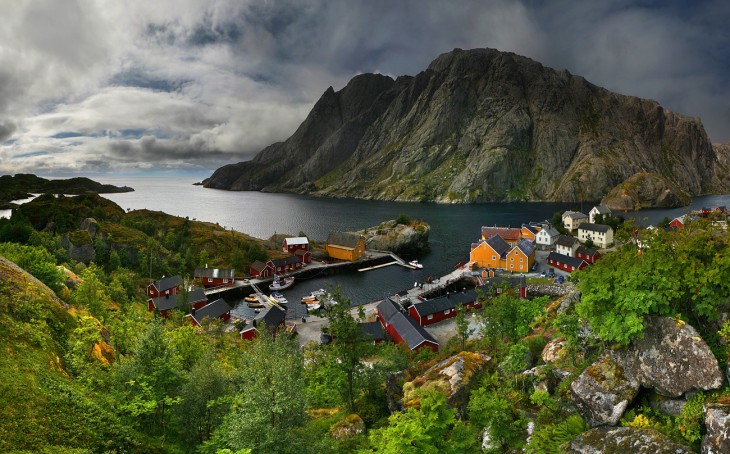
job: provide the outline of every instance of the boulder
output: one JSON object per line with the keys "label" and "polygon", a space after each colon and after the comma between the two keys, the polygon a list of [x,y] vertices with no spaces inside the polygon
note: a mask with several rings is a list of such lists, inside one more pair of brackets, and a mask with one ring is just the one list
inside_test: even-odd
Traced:
{"label": "boulder", "polygon": [[541,357],[545,363],[551,363],[557,360],[561,357],[566,353],[565,346],[567,342],[565,338],[558,338],[552,340],[546,344],[541,353]]}
{"label": "boulder", "polygon": [[627,349],[617,353],[619,359],[627,373],[643,387],[654,389],[657,393],[669,397],[679,397],[691,390],[709,390],[718,388],[722,385],[723,379],[717,360],[708,346],[693,327],[680,320],[667,317],[653,317],[645,317],[645,327],[643,339],[633,342]]}
{"label": "boulder", "polygon": [[97,221],[93,218],[87,218],[82,221],[80,226],[80,230],[86,230],[89,234],[92,239],[94,239],[99,229],[99,225]]}
{"label": "boulder", "polygon": [[622,365],[616,362],[607,352],[584,371],[571,385],[571,398],[579,411],[588,424],[592,427],[603,425],[615,425],[619,420],[629,404],[638,393],[639,385],[635,380],[627,376]]}
{"label": "boulder", "polygon": [[343,420],[331,427],[330,433],[333,438],[338,440],[355,436],[365,432],[365,424],[362,418],[356,414],[351,414],[346,416]]}
{"label": "boulder", "polygon": [[370,250],[379,250],[390,251],[398,253],[416,251],[427,248],[430,231],[430,226],[426,223],[422,221],[412,221],[408,224],[397,223],[396,220],[389,220],[377,226],[353,233],[362,234],[365,238],[366,248]]}
{"label": "boulder", "polygon": [[657,402],[652,406],[665,415],[674,416],[674,417],[679,416],[687,401],[682,399],[668,399]]}
{"label": "boulder", "polygon": [[717,454],[730,452],[730,405],[712,404],[705,407],[705,423],[707,432],[701,444],[703,454]]}
{"label": "boulder", "polygon": [[571,444],[567,452],[577,454],[629,453],[634,454],[688,454],[693,452],[689,447],[675,443],[654,429],[642,429],[630,427],[620,427],[616,428],[606,427],[592,429],[578,436]]}
{"label": "boulder", "polygon": [[88,264],[96,258],[96,254],[91,236],[87,230],[78,230],[67,233],[61,237],[61,246],[68,250],[70,258],[79,262],[86,264]]}

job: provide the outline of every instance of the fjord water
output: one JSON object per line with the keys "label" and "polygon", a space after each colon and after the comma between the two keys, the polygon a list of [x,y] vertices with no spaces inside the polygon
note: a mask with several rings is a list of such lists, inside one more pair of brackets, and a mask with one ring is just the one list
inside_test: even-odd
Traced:
{"label": "fjord water", "polygon": [[[592,204],[546,203],[522,203],[455,205],[372,201],[320,198],[296,195],[215,190],[193,185],[194,179],[165,177],[159,178],[97,178],[103,183],[132,186],[135,192],[103,195],[126,209],[150,209],[170,214],[213,223],[260,238],[267,238],[276,233],[297,234],[302,231],[314,241],[324,241],[331,230],[349,231],[367,228],[402,214],[428,222],[431,226],[430,249],[407,259],[418,258],[424,265],[423,270],[409,270],[395,265],[366,272],[350,272],[298,282],[292,289],[283,292],[290,301],[298,303],[300,297],[313,290],[339,284],[344,295],[350,298],[354,304],[364,304],[413,286],[415,282],[424,282],[428,276],[438,277],[449,272],[459,262],[468,260],[470,244],[478,240],[482,225],[519,226],[523,223],[550,219],[554,212],[570,209],[589,211]],[[645,223],[656,223],[665,216],[672,218],[702,206],[730,205],[730,195],[697,197],[690,207],[666,210],[649,210],[624,214]]]}

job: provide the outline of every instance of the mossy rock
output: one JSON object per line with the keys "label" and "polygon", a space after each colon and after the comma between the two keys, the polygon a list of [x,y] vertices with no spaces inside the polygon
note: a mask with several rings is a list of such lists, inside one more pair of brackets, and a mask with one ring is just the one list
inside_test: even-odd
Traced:
{"label": "mossy rock", "polygon": [[330,429],[330,434],[333,438],[338,439],[350,438],[360,434],[364,433],[366,428],[363,420],[358,414],[349,414],[341,421],[334,425]]}

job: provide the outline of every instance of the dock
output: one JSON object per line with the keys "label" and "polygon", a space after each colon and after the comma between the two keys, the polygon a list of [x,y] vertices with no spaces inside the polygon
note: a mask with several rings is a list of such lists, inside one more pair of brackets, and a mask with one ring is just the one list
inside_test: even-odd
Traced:
{"label": "dock", "polygon": [[357,271],[362,272],[367,271],[375,269],[393,265],[398,264],[398,262],[397,261],[393,261],[391,262],[390,262],[378,265],[368,267],[360,269]]}

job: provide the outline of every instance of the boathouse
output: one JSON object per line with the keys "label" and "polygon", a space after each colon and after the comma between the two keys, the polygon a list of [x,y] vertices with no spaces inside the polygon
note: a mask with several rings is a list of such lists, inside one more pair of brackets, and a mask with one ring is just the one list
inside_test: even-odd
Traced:
{"label": "boathouse", "polygon": [[193,309],[190,314],[185,317],[189,317],[191,322],[195,325],[201,327],[204,319],[213,319],[217,318],[226,321],[230,318],[230,314],[231,308],[225,300],[221,298],[214,301],[206,305],[199,309]]}
{"label": "boathouse", "polygon": [[167,295],[172,295],[177,293],[182,282],[182,278],[178,275],[167,277],[168,278],[163,277],[163,278],[150,284],[147,288],[147,294],[149,298],[155,298]]}
{"label": "boathouse", "polygon": [[302,264],[307,264],[311,263],[312,258],[311,260],[312,255],[310,251],[304,250],[299,249],[294,252],[295,256],[299,257]]}
{"label": "boathouse", "polygon": [[235,280],[235,269],[206,268],[197,268],[194,273],[194,279],[199,281],[204,287],[215,287],[225,285],[232,285]]}
{"label": "boathouse", "polygon": [[395,314],[400,312],[400,305],[392,300],[391,298],[386,298],[376,306],[377,318],[383,327],[383,328],[387,330],[389,323],[391,319]]}
{"label": "boathouse", "polygon": [[547,257],[547,261],[548,265],[552,266],[558,269],[571,273],[574,271],[585,268],[588,265],[586,261],[582,259],[576,257],[572,257],[555,252],[551,252]]}
{"label": "boathouse", "polygon": [[362,235],[353,234],[344,232],[331,232],[328,237],[326,247],[327,252],[330,257],[336,259],[348,261],[353,261],[358,260],[364,256],[365,252],[365,245]]}
{"label": "boathouse", "polygon": [[265,326],[272,331],[272,335],[275,335],[285,323],[285,311],[277,306],[271,306],[256,315],[251,324],[247,325],[240,333],[241,338],[245,340],[251,340],[257,337],[260,330]]}
{"label": "boathouse", "polygon": [[250,273],[252,277],[266,278],[270,277],[274,274],[274,270],[269,264],[261,262],[257,260],[252,263],[250,269]]}
{"label": "boathouse", "polygon": [[296,255],[283,258],[269,260],[267,263],[268,266],[274,270],[274,274],[281,274],[301,268],[301,258]]}
{"label": "boathouse", "polygon": [[309,242],[307,237],[295,237],[291,238],[285,238],[283,241],[283,245],[282,250],[291,254],[295,254],[299,250],[305,251],[309,251]]}
{"label": "boathouse", "polygon": [[[163,318],[169,318],[169,311],[175,309],[188,310],[188,307],[191,309],[200,309],[208,303],[207,297],[202,289],[193,289],[186,294],[183,292],[175,294],[162,296],[148,299],[148,310],[151,311],[157,310]],[[186,300],[186,307],[180,307]]]}
{"label": "boathouse", "polygon": [[397,344],[405,344],[410,351],[417,351],[423,348],[431,349],[434,353],[438,352],[439,345],[435,338],[422,327],[415,322],[411,317],[408,317],[398,311],[391,319],[386,330],[393,341]]}

